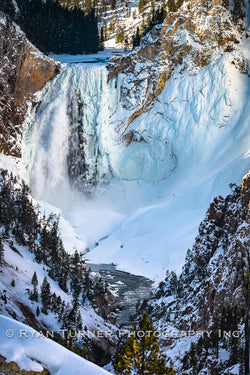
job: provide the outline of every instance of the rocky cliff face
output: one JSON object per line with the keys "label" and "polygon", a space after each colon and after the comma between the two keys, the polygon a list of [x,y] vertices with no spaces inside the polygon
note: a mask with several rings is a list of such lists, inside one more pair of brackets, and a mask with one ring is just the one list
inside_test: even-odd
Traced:
{"label": "rocky cliff face", "polygon": [[27,40],[25,35],[16,24],[12,22],[2,14],[0,14],[0,110],[0,152],[17,157],[21,157],[20,143],[22,132],[22,126],[24,119],[29,107],[35,102],[34,93],[42,89],[48,81],[54,77],[59,72],[60,66],[53,60],[43,55]]}
{"label": "rocky cliff face", "polygon": [[[185,263],[181,275],[177,278],[174,273],[167,275],[165,281],[161,283],[156,291],[151,304],[152,314],[154,318],[160,319],[162,326],[166,328],[172,324],[180,330],[200,332],[211,331],[210,337],[200,337],[200,341],[194,339],[190,348],[190,342],[186,342],[187,350],[182,357],[179,369],[181,374],[188,370],[195,374],[201,374],[202,369],[206,368],[206,374],[244,373],[244,354],[248,353],[249,347],[249,325],[250,261],[250,172],[244,178],[241,187],[231,185],[232,193],[225,198],[221,197],[215,198],[208,209],[205,219],[200,225],[199,232],[192,250],[188,250]],[[239,372],[230,372],[234,366],[238,368]],[[222,336],[224,331],[231,332],[227,337]],[[232,333],[237,331],[239,336],[232,337]],[[176,344],[172,342],[171,352]]]}
{"label": "rocky cliff face", "polygon": [[[157,26],[144,38],[141,46],[132,53],[126,56],[115,56],[108,65],[110,80],[119,73],[125,74],[127,78],[121,91],[125,107],[133,111],[123,122],[122,127],[124,132],[134,120],[143,113],[150,110],[169,79],[186,71],[191,75],[197,74],[202,68],[215,61],[224,53],[236,50],[244,31],[242,20],[236,22],[235,18],[220,0],[207,1],[203,0],[195,0],[183,4],[177,12],[170,12],[166,17],[162,25]],[[239,53],[235,53],[231,61],[243,72],[247,72],[249,65]]]}

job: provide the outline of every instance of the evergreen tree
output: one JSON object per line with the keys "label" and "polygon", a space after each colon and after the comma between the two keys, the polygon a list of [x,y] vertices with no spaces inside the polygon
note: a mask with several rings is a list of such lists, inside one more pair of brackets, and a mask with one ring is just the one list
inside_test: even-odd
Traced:
{"label": "evergreen tree", "polygon": [[85,14],[78,0],[67,1],[61,0],[31,0],[16,0],[20,11],[17,21],[28,37],[39,49],[46,53],[52,52],[57,53],[69,53],[73,54],[87,52],[97,52],[99,44],[99,38],[97,26],[97,18],[94,12],[94,3],[90,0],[85,3]]}
{"label": "evergreen tree", "polygon": [[31,282],[35,289],[36,287],[37,289],[38,284],[38,280],[36,272],[36,270],[33,275],[32,280]]}
{"label": "evergreen tree", "polygon": [[143,13],[145,5],[145,0],[139,0],[138,5],[138,10],[140,14]]}
{"label": "evergreen tree", "polygon": [[89,14],[91,12],[92,6],[92,1],[90,0],[86,0],[85,5],[85,10],[86,14]]}
{"label": "evergreen tree", "polygon": [[105,20],[103,21],[102,32],[103,30],[102,36],[103,34],[103,39],[102,43],[108,39],[108,33],[107,35],[108,31],[107,28],[107,24]]}
{"label": "evergreen tree", "polygon": [[67,322],[67,326],[70,326],[76,328],[76,323],[79,313],[79,306],[77,301],[74,301],[72,307],[69,306],[69,310],[68,311],[66,320]]}
{"label": "evergreen tree", "polygon": [[168,11],[171,12],[176,12],[177,9],[176,8],[175,1],[173,0],[168,0],[168,4],[167,2],[168,7]]}
{"label": "evergreen tree", "polygon": [[31,293],[29,299],[30,297],[30,300],[34,301],[38,301],[38,289],[37,291],[38,281],[36,272],[34,272],[31,283],[32,283],[33,287],[33,289]]}
{"label": "evergreen tree", "polygon": [[134,326],[133,330],[128,337],[123,348],[117,351],[113,360],[113,364],[116,374],[136,374],[141,375],[148,374],[155,375],[153,374],[162,375],[174,375],[175,373],[172,368],[166,367],[165,359],[161,352],[158,338],[154,335],[155,331],[153,325],[149,320],[147,313],[143,313],[143,316],[139,318],[138,324]]}
{"label": "evergreen tree", "polygon": [[233,9],[232,13],[233,13],[234,20],[236,23],[239,19],[243,19],[245,15],[245,4],[243,0],[234,0],[233,4]]}
{"label": "evergreen tree", "polygon": [[2,241],[2,239],[0,236],[0,268],[4,267],[3,266],[4,256],[4,249]]}
{"label": "evergreen tree", "polygon": [[71,272],[70,270],[71,278],[71,282],[70,282],[73,299],[74,302],[78,300],[82,290],[83,274],[82,263],[78,252],[76,250],[72,258],[71,265]]}
{"label": "evergreen tree", "polygon": [[82,302],[84,305],[86,298],[88,298],[90,302],[91,301],[93,297],[94,285],[93,281],[90,275],[91,270],[90,269],[86,269],[85,272],[83,286],[82,298]]}
{"label": "evergreen tree", "polygon": [[101,29],[100,42],[99,46],[99,50],[102,51],[104,50],[104,42],[105,38],[104,37],[104,26],[102,26]]}
{"label": "evergreen tree", "polygon": [[9,234],[9,231],[14,222],[14,216],[15,218],[14,212],[13,195],[12,182],[11,178],[7,175],[7,171],[3,170],[1,173],[3,178],[2,186],[1,187],[0,208],[0,223],[4,225],[5,229],[5,230],[4,234],[7,238]]}
{"label": "evergreen tree", "polygon": [[6,14],[7,14],[12,18],[16,17],[15,16],[15,7],[12,1],[13,0],[1,0],[0,3],[0,11],[1,11]]}
{"label": "evergreen tree", "polygon": [[116,0],[110,0],[110,2],[111,10],[115,10],[116,4]]}
{"label": "evergreen tree", "polygon": [[101,278],[99,278],[95,283],[93,293],[95,295],[103,295],[106,291],[106,286],[103,282]]}
{"label": "evergreen tree", "polygon": [[76,325],[76,330],[78,331],[82,330],[83,327],[81,314],[79,310],[76,317],[75,327]]}
{"label": "evergreen tree", "polygon": [[125,28],[123,26],[119,26],[116,32],[116,43],[122,43],[124,42],[125,34]]}
{"label": "evergreen tree", "polygon": [[138,47],[140,44],[141,38],[139,28],[138,26],[137,29],[136,33],[132,38],[132,40],[133,48]]}
{"label": "evergreen tree", "polygon": [[51,299],[51,293],[50,284],[48,281],[46,277],[44,277],[43,282],[41,288],[41,294],[42,308],[42,312],[47,315],[50,307]]}
{"label": "evergreen tree", "polygon": [[62,307],[59,317],[60,315],[60,319],[62,322],[62,328],[64,328],[68,329],[72,323],[70,313],[72,316],[72,308],[69,303],[68,301],[66,305],[65,306],[65,302],[62,306]]}

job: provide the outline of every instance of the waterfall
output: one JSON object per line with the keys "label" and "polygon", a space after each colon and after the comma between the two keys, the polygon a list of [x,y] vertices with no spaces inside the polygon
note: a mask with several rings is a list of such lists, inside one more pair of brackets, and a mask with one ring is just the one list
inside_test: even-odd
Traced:
{"label": "waterfall", "polygon": [[70,188],[86,192],[92,191],[99,181],[108,182],[112,176],[109,165],[109,156],[107,143],[111,144],[115,136],[109,122],[110,117],[116,110],[119,99],[119,90],[117,86],[119,82],[119,77],[111,82],[107,83],[107,72],[105,66],[101,65],[69,65],[63,68],[60,74],[49,84],[41,95],[40,103],[27,123],[23,141],[23,157],[27,170],[29,182],[33,193],[36,198],[54,203],[58,197],[65,199]]}
{"label": "waterfall", "polygon": [[[64,67],[56,78],[52,80],[40,94],[39,104],[32,114],[26,125],[23,138],[23,161],[27,169],[27,181],[35,198],[52,204],[61,208],[64,202],[75,200],[76,205],[82,198],[82,192],[89,197],[89,193],[104,196],[106,201],[110,200],[112,206],[120,201],[134,201],[133,206],[137,206],[141,199],[145,201],[144,194],[151,196],[151,186],[163,181],[172,173],[176,165],[176,158],[171,143],[167,142],[166,131],[166,124],[154,114],[145,113],[130,128],[134,138],[127,144],[122,139],[120,130],[125,120],[132,114],[136,107],[134,93],[129,97],[124,87],[129,87],[129,83],[124,76],[120,74],[108,82],[108,73],[104,65],[96,64],[69,64]],[[111,190],[111,183],[106,190],[105,188],[111,180],[115,189]],[[149,194],[144,188],[145,183],[148,184]]]}

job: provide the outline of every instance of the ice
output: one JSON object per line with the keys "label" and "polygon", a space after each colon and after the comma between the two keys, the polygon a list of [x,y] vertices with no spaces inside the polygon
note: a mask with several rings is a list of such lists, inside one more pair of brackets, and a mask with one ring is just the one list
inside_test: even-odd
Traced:
{"label": "ice", "polygon": [[107,125],[110,114],[115,111],[117,100],[117,89],[114,83],[108,84],[105,66],[88,66],[79,64],[65,67],[59,76],[49,85],[42,95],[41,103],[28,124],[24,136],[23,159],[28,169],[27,173],[33,193],[36,198],[59,206],[66,202],[70,192],[74,186],[79,187],[83,190],[89,190],[101,176],[110,179],[110,174],[106,149],[106,143],[112,144],[112,129]]}
{"label": "ice", "polygon": [[[233,182],[240,183],[243,176],[249,169],[249,154],[250,136],[249,132],[250,110],[248,105],[249,97],[249,78],[235,69],[226,56],[210,66],[201,70],[198,75],[190,75],[175,77],[169,81],[152,110],[141,116],[131,126],[153,145],[159,138],[166,148],[171,147],[176,157],[176,167],[168,163],[162,164],[162,173],[157,167],[149,169],[150,154],[142,143],[131,143],[126,150],[126,164],[122,153],[113,167],[122,178],[127,178],[127,165],[135,165],[135,155],[140,154],[138,171],[143,160],[142,172],[146,164],[147,181],[155,182],[161,178],[163,172],[170,174],[160,185],[165,195],[161,203],[138,211],[128,218],[122,226],[108,238],[101,242],[88,256],[91,262],[114,262],[122,269],[138,274],[142,274],[154,279],[163,278],[167,268],[179,271],[183,263],[186,250],[192,246],[195,237],[198,233],[198,227],[214,196],[229,193],[228,183]],[[155,147],[156,159],[161,160],[161,149]],[[134,168],[130,168],[133,178]]]}
{"label": "ice", "polygon": [[[133,141],[128,145],[121,141],[121,124],[133,111],[122,91],[131,77],[122,74],[108,83],[105,65],[67,65],[43,95],[42,102],[25,135],[24,159],[29,171],[32,190],[37,198],[62,208],[62,214],[74,227],[74,232],[91,250],[86,256],[92,262],[116,263],[119,268],[137,274],[141,274],[156,280],[163,277],[167,268],[180,270],[188,248],[192,246],[200,222],[214,196],[228,193],[230,182],[240,183],[243,176],[249,169],[250,145],[249,122],[250,118],[249,97],[249,77],[239,72],[231,62],[232,57],[229,53],[215,60],[196,74],[184,73],[175,75],[169,79],[151,110],[138,117],[127,129],[134,132]],[[84,138],[83,151],[69,160],[79,187],[82,183],[92,193],[87,197],[76,191],[69,179],[69,164],[67,156],[71,153],[70,138],[80,123]],[[81,165],[86,165],[86,171],[81,171]],[[77,115],[81,105],[85,108]],[[131,95],[131,103],[137,99]]]}

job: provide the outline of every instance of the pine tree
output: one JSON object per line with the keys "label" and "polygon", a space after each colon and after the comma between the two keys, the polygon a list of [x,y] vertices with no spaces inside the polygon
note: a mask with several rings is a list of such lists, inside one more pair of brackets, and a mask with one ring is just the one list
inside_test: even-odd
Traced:
{"label": "pine tree", "polygon": [[173,294],[175,297],[176,295],[177,290],[178,282],[177,276],[175,272],[171,271],[170,276],[169,283],[169,287],[172,295]]}
{"label": "pine tree", "polygon": [[5,228],[4,235],[8,237],[10,228],[13,224],[14,220],[14,213],[13,194],[11,180],[7,175],[7,171],[3,170],[1,173],[3,178],[3,182],[1,187],[0,206],[0,223],[4,225]]}
{"label": "pine tree", "polygon": [[166,362],[161,352],[160,348],[159,339],[154,335],[155,331],[153,325],[149,320],[147,313],[144,313],[142,317],[139,318],[138,324],[134,326],[133,330],[127,338],[125,345],[122,349],[117,351],[114,357],[113,364],[116,374],[135,374],[142,375],[146,374],[155,375],[153,374],[162,375],[174,375],[175,373],[172,368],[166,367]]}
{"label": "pine tree", "polygon": [[82,323],[82,319],[80,311],[78,311],[76,318],[75,327],[76,325],[76,330],[78,331],[82,330],[83,326]]}
{"label": "pine tree", "polygon": [[89,14],[91,12],[92,6],[92,1],[90,0],[86,0],[85,6],[85,10],[86,14]]}
{"label": "pine tree", "polygon": [[83,9],[81,0],[73,0],[69,1],[65,0],[15,0],[20,9],[20,13],[16,20],[32,42],[41,50],[46,53],[52,52],[57,53],[71,53],[71,54],[87,52],[94,52],[98,50],[99,40],[97,25],[97,17],[93,15],[93,11],[96,7],[96,0],[86,0]]}
{"label": "pine tree", "polygon": [[92,277],[91,279],[90,274],[91,270],[89,269],[88,268],[85,272],[83,284],[82,299],[82,303],[84,304],[87,297],[90,301],[92,300],[94,287]]}
{"label": "pine tree", "polygon": [[76,328],[76,323],[79,313],[79,306],[77,301],[74,301],[73,304],[72,308],[69,308],[69,311],[67,317],[67,322],[68,326],[70,326]]}
{"label": "pine tree", "polygon": [[3,246],[2,239],[0,236],[0,268],[4,267],[3,266],[4,254],[4,248]]}
{"label": "pine tree", "polygon": [[33,287],[33,289],[31,293],[29,299],[30,297],[30,300],[34,301],[38,301],[38,289],[37,291],[38,281],[36,272],[34,272],[31,283],[32,283]]}
{"label": "pine tree", "polygon": [[105,20],[104,19],[102,28],[103,32],[103,39],[102,43],[108,39],[107,30],[107,24]]}
{"label": "pine tree", "polygon": [[124,26],[119,26],[116,32],[116,43],[122,43],[124,42],[125,34],[125,30]]}
{"label": "pine tree", "polygon": [[176,12],[177,9],[176,8],[175,1],[173,0],[168,0],[168,4],[167,2],[168,7],[168,11],[171,12]]}
{"label": "pine tree", "polygon": [[138,47],[140,44],[141,38],[139,28],[138,26],[137,29],[136,33],[132,38],[133,48]]}
{"label": "pine tree", "polygon": [[110,2],[111,10],[115,10],[116,4],[116,0],[110,0]]}
{"label": "pine tree", "polygon": [[100,35],[100,39],[99,50],[102,51],[104,50],[104,39],[105,41],[104,34],[104,26],[102,26],[101,29]]}
{"label": "pine tree", "polygon": [[80,295],[82,290],[82,286],[83,274],[82,264],[79,253],[76,250],[72,258],[71,265],[71,272],[70,270],[71,278],[71,288],[73,299],[73,301],[78,301]]}
{"label": "pine tree", "polygon": [[42,308],[42,312],[47,315],[50,307],[51,299],[51,293],[50,284],[48,281],[46,277],[44,277],[43,282],[41,288],[41,294]]}
{"label": "pine tree", "polygon": [[36,272],[36,270],[33,275],[32,280],[31,282],[35,289],[36,287],[37,289],[38,284],[38,280]]}
{"label": "pine tree", "polygon": [[102,295],[104,294],[106,290],[106,286],[100,277],[95,283],[93,293],[95,295]]}
{"label": "pine tree", "polygon": [[143,12],[144,8],[144,0],[139,0],[138,5],[138,10],[140,14]]}
{"label": "pine tree", "polygon": [[234,4],[232,13],[233,13],[234,20],[236,23],[239,19],[243,19],[245,15],[245,5],[243,0],[234,0]]}
{"label": "pine tree", "polygon": [[13,2],[10,0],[1,0],[0,5],[0,11],[1,11],[7,14],[12,18],[14,18],[16,11],[15,13],[15,8]]}

